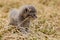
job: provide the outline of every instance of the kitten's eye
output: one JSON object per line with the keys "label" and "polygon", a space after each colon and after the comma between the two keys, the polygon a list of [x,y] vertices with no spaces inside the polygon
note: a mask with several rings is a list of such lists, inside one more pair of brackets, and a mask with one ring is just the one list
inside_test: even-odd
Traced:
{"label": "kitten's eye", "polygon": [[30,11],[30,13],[35,13],[35,11]]}
{"label": "kitten's eye", "polygon": [[25,13],[28,12],[27,8],[26,10],[25,8]]}

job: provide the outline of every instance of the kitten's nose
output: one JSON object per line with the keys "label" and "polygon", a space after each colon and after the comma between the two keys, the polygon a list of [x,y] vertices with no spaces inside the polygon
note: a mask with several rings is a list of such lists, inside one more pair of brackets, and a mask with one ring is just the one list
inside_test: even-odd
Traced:
{"label": "kitten's nose", "polygon": [[32,15],[32,18],[36,19],[38,17],[36,15]]}
{"label": "kitten's nose", "polygon": [[36,14],[33,18],[35,18],[33,19],[37,18]]}

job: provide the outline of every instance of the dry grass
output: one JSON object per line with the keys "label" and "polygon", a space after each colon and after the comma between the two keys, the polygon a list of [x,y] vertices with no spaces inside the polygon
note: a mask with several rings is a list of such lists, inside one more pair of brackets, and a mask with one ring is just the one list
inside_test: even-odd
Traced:
{"label": "dry grass", "polygon": [[[0,0],[0,40],[60,40],[60,0]],[[11,9],[12,8],[18,8],[23,5],[30,5],[30,4],[35,6],[37,10],[37,14],[38,18],[32,22],[31,23],[30,28],[29,29],[33,32],[25,34],[24,34],[18,31],[15,27],[11,26],[7,26],[7,24],[10,22],[8,21],[9,17],[8,19],[9,12]]]}

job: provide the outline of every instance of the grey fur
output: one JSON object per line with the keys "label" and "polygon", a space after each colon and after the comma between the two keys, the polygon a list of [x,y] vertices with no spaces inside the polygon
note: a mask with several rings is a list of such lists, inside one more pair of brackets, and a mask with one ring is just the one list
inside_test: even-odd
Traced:
{"label": "grey fur", "polygon": [[[17,28],[20,29],[20,27],[27,28],[29,27],[30,21],[31,19],[30,18],[32,18],[35,19],[37,16],[36,16],[36,13],[37,11],[36,11],[35,7],[31,5],[26,5],[21,7],[21,8],[18,9],[13,9],[10,11],[10,15],[9,14],[10,22],[9,23],[10,25],[13,25],[16,26]],[[29,17],[26,21],[24,21],[27,17]],[[21,23],[22,21],[24,21],[22,24]],[[30,16],[30,17],[29,16]],[[21,25],[20,25],[21,24]]]}

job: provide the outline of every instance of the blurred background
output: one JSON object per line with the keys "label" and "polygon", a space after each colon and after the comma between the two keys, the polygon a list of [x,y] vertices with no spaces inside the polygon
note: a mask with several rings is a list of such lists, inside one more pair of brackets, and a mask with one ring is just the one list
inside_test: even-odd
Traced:
{"label": "blurred background", "polygon": [[[0,40],[60,40],[60,0],[0,0]],[[9,23],[8,19],[9,20],[8,16],[9,14],[9,10],[10,12],[11,8],[17,8],[17,9],[22,6],[24,5],[34,5],[36,7],[37,11],[37,16],[38,18],[32,22],[31,21],[30,28],[29,28],[32,32],[33,33],[25,34],[27,35],[20,33],[22,32],[20,32],[15,28],[11,26],[7,26],[8,22]]]}

